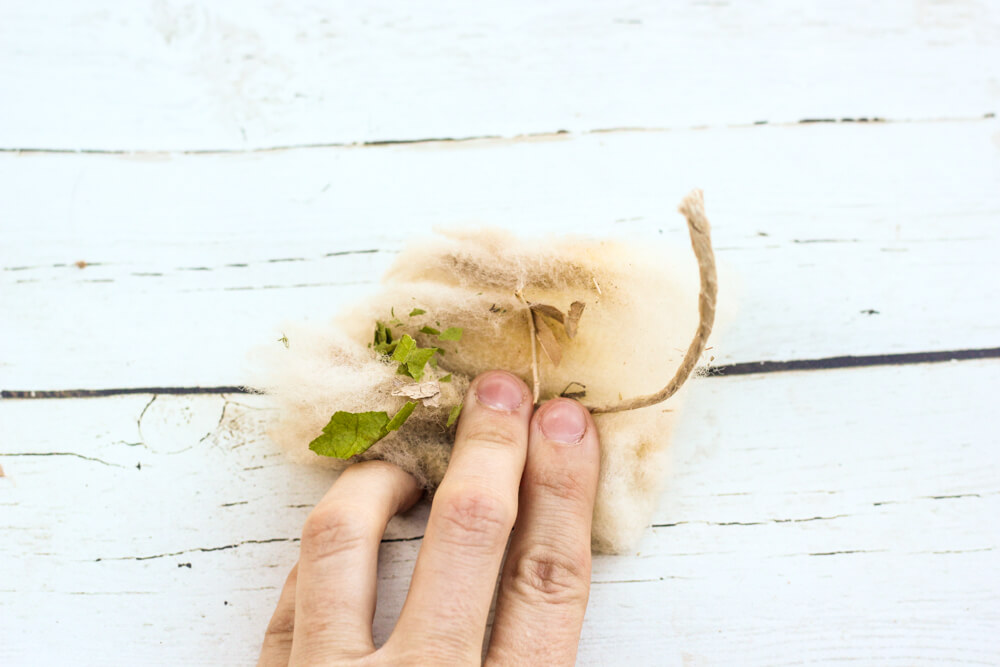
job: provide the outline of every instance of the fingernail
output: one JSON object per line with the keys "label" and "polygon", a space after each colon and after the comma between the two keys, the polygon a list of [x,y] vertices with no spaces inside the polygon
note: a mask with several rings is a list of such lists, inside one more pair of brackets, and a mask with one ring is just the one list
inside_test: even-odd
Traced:
{"label": "fingernail", "polygon": [[542,414],[540,422],[540,428],[544,436],[550,440],[566,444],[575,444],[580,442],[586,430],[587,423],[582,407],[575,403],[567,401],[559,401],[545,408]]}
{"label": "fingernail", "polygon": [[523,400],[523,394],[521,384],[513,377],[505,373],[495,372],[488,375],[479,382],[476,391],[477,397],[480,403],[490,408],[499,410],[512,411],[518,408]]}

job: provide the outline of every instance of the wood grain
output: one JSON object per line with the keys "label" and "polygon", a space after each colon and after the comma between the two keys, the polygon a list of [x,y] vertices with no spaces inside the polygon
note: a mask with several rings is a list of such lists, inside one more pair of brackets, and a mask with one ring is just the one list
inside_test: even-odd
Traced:
{"label": "wood grain", "polygon": [[[420,4],[154,0],[130,3],[9,0],[0,5],[0,389],[230,386],[250,379],[245,353],[257,344],[277,344],[283,321],[324,318],[372,289],[403,243],[436,225],[491,224],[523,234],[574,233],[667,243],[695,276],[677,203],[692,186],[704,187],[722,274],[722,318],[709,353],[719,364],[998,347],[1000,343],[1000,225],[1000,3],[950,1],[688,3],[509,2],[490,7],[437,0]],[[581,665],[1000,664],[999,436],[991,418],[1000,361],[981,361],[732,376],[695,381],[674,446],[675,467],[652,526],[635,555],[596,558]],[[0,401],[0,664],[249,664],[296,549],[300,525],[331,481],[327,474],[287,464],[264,435],[267,405],[252,395],[131,395],[89,399]],[[405,594],[428,508],[423,504],[391,523],[381,550],[376,637],[384,642]]]}
{"label": "wood grain", "polygon": [[[160,156],[0,155],[0,199],[6,202],[7,241],[0,248],[0,311],[17,314],[0,327],[0,389],[49,389],[240,384],[249,380],[246,352],[258,344],[277,344],[283,321],[324,320],[348,302],[365,298],[406,239],[428,233],[432,226],[482,222],[524,234],[577,233],[667,244],[666,262],[676,261],[695,280],[683,219],[674,209],[689,184],[703,185],[720,267],[720,321],[711,343],[716,363],[994,347],[1000,342],[1000,285],[995,278],[1000,202],[1000,153],[996,120],[970,122],[869,125],[819,125],[699,131],[598,134],[539,142],[501,141],[371,148],[284,151],[265,155]],[[972,162],[979,168],[956,171],[954,165]]]}
{"label": "wood grain", "polygon": [[543,6],[524,0],[491,7],[437,0],[415,7],[391,2],[273,3],[250,7],[240,2],[76,2],[61,0],[40,5],[29,0],[7,0],[0,9],[0,69],[0,146],[10,148],[125,150],[240,150],[292,145],[516,135],[625,127],[668,128],[832,118],[932,119],[978,117],[997,110],[1000,10],[995,3],[886,2],[792,3],[775,0],[741,3],[698,2],[682,5],[644,0],[621,5],[592,1],[547,3]]}
{"label": "wood grain", "polygon": [[[994,663],[1000,659],[1000,640],[990,630],[1000,622],[1000,532],[993,518],[1000,509],[1000,437],[979,417],[991,407],[998,360],[951,364],[696,380],[674,446],[674,471],[651,529],[634,555],[596,558],[590,607],[581,645],[580,664],[701,664],[784,664],[852,659],[883,664]],[[0,403],[5,435],[0,483],[0,561],[6,564],[0,590],[0,615],[15,631],[0,644],[0,662],[19,665],[27,654],[37,663],[107,661],[109,646],[133,664],[176,663],[246,664],[252,660],[280,583],[295,559],[300,524],[331,481],[326,473],[287,464],[261,432],[267,415],[259,397],[132,397]],[[384,642],[405,594],[426,510],[424,505],[391,524],[382,548],[376,635]]]}

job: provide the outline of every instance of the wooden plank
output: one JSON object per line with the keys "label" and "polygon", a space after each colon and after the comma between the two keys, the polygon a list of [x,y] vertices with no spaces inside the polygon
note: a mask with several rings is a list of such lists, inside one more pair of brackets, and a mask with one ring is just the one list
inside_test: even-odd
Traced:
{"label": "wooden plank", "polygon": [[996,111],[1000,16],[996,3],[843,2],[820,5],[768,0],[747,5],[703,2],[682,5],[645,0],[624,6],[595,2],[532,3],[526,0],[490,7],[444,0],[421,4],[419,9],[396,3],[283,3],[251,7],[239,2],[93,2],[8,0],[0,11],[0,147],[63,149],[247,149],[288,145],[481,136],[500,136],[623,127],[679,127],[827,118],[966,118]]}
{"label": "wooden plank", "polygon": [[369,148],[300,150],[251,155],[0,155],[0,196],[5,243],[0,248],[0,389],[48,389],[178,385],[229,385],[247,381],[244,354],[255,345],[275,342],[284,320],[326,319],[344,303],[365,297],[404,241],[436,224],[486,223],[529,234],[574,233],[669,242],[689,264],[686,232],[673,207],[691,183],[705,187],[722,274],[723,323],[713,341],[717,363],[998,346],[1000,339],[1000,286],[995,279],[1000,207],[1000,156],[996,121],[948,123],[770,127],[735,130],[599,134],[548,141],[492,141]]}
{"label": "wooden plank", "polygon": [[[988,421],[1000,361],[990,361],[707,379],[694,382],[674,445],[674,470],[654,523],[635,555],[596,558],[580,664],[782,664],[850,660],[905,665],[950,663],[993,664],[1000,660],[1000,638],[993,630],[1000,621],[1000,529],[994,519],[1000,509],[1000,436]],[[281,582],[294,560],[301,521],[329,484],[328,474],[286,464],[262,434],[267,412],[259,396],[130,396],[58,401],[0,401],[1,450],[0,539],[0,612],[5,628],[0,663],[105,662],[110,651],[134,664],[169,663],[245,664],[252,660]],[[405,594],[427,507],[420,506],[407,517],[393,521],[382,549],[376,634],[384,642]]]}

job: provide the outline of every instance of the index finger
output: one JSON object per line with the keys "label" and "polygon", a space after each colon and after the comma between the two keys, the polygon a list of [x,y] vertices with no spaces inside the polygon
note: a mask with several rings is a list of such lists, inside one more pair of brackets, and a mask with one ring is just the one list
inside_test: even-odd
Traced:
{"label": "index finger", "polygon": [[386,525],[393,515],[409,507],[419,498],[420,490],[415,478],[394,465],[379,461],[368,461],[353,465],[345,470],[309,516],[303,529],[297,575],[291,659],[293,663],[336,663],[373,652],[372,623],[375,608],[378,550]]}
{"label": "index finger", "polygon": [[431,651],[436,660],[479,663],[487,618],[506,544],[517,513],[518,490],[525,460],[532,403],[528,389],[520,379],[503,371],[492,371],[478,377],[469,388],[449,467],[434,499],[423,543],[416,564],[411,586],[396,628],[385,647],[398,657],[417,650],[423,660]]}

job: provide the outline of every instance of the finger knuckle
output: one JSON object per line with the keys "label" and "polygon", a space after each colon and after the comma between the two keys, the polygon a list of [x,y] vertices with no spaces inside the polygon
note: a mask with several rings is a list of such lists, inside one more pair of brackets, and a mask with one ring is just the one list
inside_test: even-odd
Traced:
{"label": "finger knuckle", "polygon": [[438,494],[439,511],[437,515],[437,525],[443,540],[461,546],[483,546],[491,548],[506,541],[512,527],[515,513],[510,501],[505,500],[495,493],[477,489],[464,489],[444,495]]}
{"label": "finger knuckle", "polygon": [[562,551],[548,547],[540,547],[528,548],[516,558],[509,584],[513,591],[529,600],[545,604],[563,605],[586,604],[589,594],[591,561],[589,549],[580,549],[576,552]]}
{"label": "finger knuckle", "polygon": [[[490,419],[486,420],[475,421],[467,425],[463,432],[462,436],[466,446],[500,449],[509,449],[517,446],[525,438],[515,429],[515,425],[510,419]],[[522,427],[521,422],[516,422]]]}
{"label": "finger knuckle", "polygon": [[362,547],[367,541],[371,532],[370,522],[363,510],[344,506],[345,507],[317,508],[307,517],[302,533],[301,546],[303,557],[316,559],[339,554]]}
{"label": "finger knuckle", "polygon": [[265,647],[274,647],[291,646],[294,632],[293,622],[283,619],[278,621],[272,620],[265,631],[264,642]]}
{"label": "finger knuckle", "polygon": [[593,489],[574,470],[566,468],[545,468],[543,469],[530,469],[525,473],[527,483],[534,487],[535,491],[564,501],[568,504],[585,508],[592,507]]}

